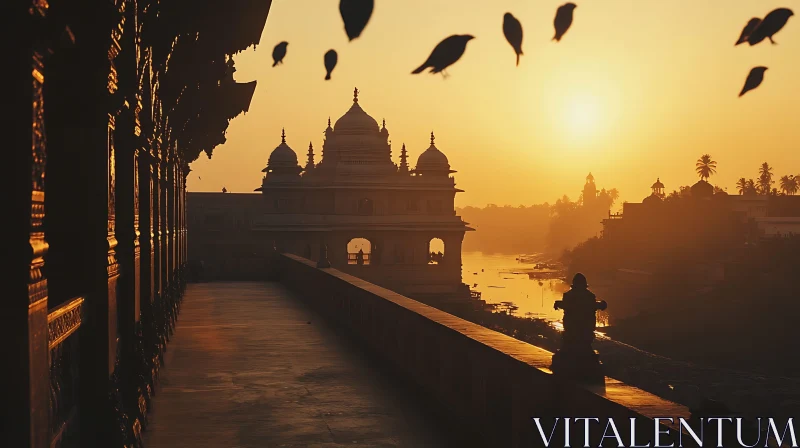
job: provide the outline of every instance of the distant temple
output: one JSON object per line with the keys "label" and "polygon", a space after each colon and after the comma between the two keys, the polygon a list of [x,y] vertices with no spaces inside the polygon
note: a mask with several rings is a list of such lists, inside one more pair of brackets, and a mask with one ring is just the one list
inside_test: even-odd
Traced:
{"label": "distant temple", "polygon": [[710,251],[719,251],[721,247],[732,247],[744,241],[756,242],[761,239],[800,233],[800,197],[790,196],[746,195],[730,195],[723,191],[717,190],[706,180],[699,180],[674,201],[667,200],[664,190],[666,186],[658,179],[651,187],[652,193],[639,203],[624,203],[622,213],[610,214],[603,222],[603,237],[615,242],[627,251],[640,251],[648,248],[665,252],[683,247],[697,252]]}
{"label": "distant temple", "polygon": [[[454,198],[458,192],[447,157],[435,146],[435,134],[431,132],[430,145],[419,157],[413,170],[409,165],[405,144],[401,149],[399,166],[392,161],[389,134],[385,121],[380,125],[360,107],[357,89],[350,109],[332,125],[329,118],[319,162],[315,162],[314,146],[309,143],[306,162],[301,167],[296,152],[288,145],[285,130],[280,143],[270,154],[258,194],[236,194],[190,193],[189,213],[193,231],[190,258],[201,260],[221,278],[247,277],[265,251],[275,245],[278,250],[293,253],[315,261],[319,259],[322,246],[327,247],[327,257],[333,267],[411,297],[427,301],[460,300],[469,296],[469,289],[461,281],[461,245],[466,231],[472,230],[454,211]],[[230,231],[220,240],[213,228]]]}

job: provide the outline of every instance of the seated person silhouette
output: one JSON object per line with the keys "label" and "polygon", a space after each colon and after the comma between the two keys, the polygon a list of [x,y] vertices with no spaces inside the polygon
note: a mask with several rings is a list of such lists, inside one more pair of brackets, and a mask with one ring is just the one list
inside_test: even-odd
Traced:
{"label": "seated person silhouette", "polygon": [[554,373],[580,381],[589,381],[602,380],[603,376],[598,355],[592,348],[596,323],[596,310],[606,310],[608,304],[604,301],[597,301],[595,294],[588,290],[588,284],[586,278],[583,274],[579,273],[574,276],[570,290],[565,293],[562,300],[555,302],[554,308],[564,310],[562,341],[561,349],[553,357],[552,369]]}

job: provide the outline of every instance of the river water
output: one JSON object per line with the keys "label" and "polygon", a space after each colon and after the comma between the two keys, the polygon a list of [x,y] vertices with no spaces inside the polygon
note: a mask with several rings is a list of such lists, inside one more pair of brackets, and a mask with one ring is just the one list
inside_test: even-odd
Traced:
{"label": "river water", "polygon": [[[563,317],[563,311],[554,310],[553,305],[556,300],[561,300],[564,293],[570,288],[568,283],[564,281],[563,274],[557,274],[549,278],[531,279],[527,273],[533,271],[536,260],[544,261],[545,257],[541,254],[526,255],[524,260],[531,260],[527,262],[517,260],[520,256],[497,254],[487,254],[480,252],[463,252],[462,257],[462,281],[473,290],[481,292],[483,301],[493,304],[511,302],[518,308],[514,314],[521,317],[533,317],[559,323]],[[598,325],[603,325],[606,321],[604,316],[598,315]]]}

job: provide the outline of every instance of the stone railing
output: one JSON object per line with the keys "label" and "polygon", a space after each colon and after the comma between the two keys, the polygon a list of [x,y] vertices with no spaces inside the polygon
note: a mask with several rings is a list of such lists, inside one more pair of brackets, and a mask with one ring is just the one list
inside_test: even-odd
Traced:
{"label": "stone railing", "polygon": [[[553,353],[464,320],[334,269],[317,269],[315,263],[293,255],[279,255],[277,275],[283,283],[295,290],[315,307],[364,344],[372,355],[390,364],[403,378],[407,378],[427,396],[434,398],[448,416],[486,441],[485,446],[520,447],[544,446],[534,418],[538,417],[547,437],[554,431],[550,446],[566,446],[563,417],[587,417],[600,419],[590,426],[590,446],[599,446],[608,419],[612,418],[627,447],[631,436],[631,426],[635,425],[637,443],[644,445],[654,437],[655,417],[673,417],[676,425],[661,426],[662,430],[677,428],[677,419],[690,417],[688,409],[616,380],[606,377],[604,386],[593,388],[562,381],[549,370]],[[569,427],[573,446],[584,446],[584,422],[575,422]],[[662,435],[661,442],[667,446],[672,440]],[[553,430],[559,416],[557,430]]]}
{"label": "stone railing", "polygon": [[59,447],[76,446],[74,436],[78,419],[79,373],[79,347],[78,334],[82,321],[82,310],[84,299],[79,297],[68,301],[48,313],[48,336],[50,383],[50,408],[49,417],[51,432],[51,447]]}

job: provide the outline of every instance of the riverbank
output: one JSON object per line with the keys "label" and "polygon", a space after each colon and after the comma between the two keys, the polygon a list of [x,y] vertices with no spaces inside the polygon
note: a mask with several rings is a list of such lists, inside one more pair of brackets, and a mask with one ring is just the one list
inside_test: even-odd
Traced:
{"label": "riverbank", "polygon": [[[599,336],[594,346],[600,353],[608,376],[627,382],[664,398],[692,407],[705,397],[720,402],[736,411],[751,416],[793,416],[800,407],[800,379],[791,354],[800,352],[800,338],[790,339],[793,320],[800,316],[797,311],[776,312],[783,299],[764,299],[757,311],[743,303],[730,303],[731,292],[722,291],[676,301],[668,294],[642,302],[642,297],[625,297],[614,288],[614,282],[601,283],[590,277],[590,287],[599,297],[608,301],[612,318],[616,309],[628,318],[612,319],[612,327],[605,329],[609,337]],[[484,256],[478,252],[465,256],[464,283],[477,272],[503,288],[484,288],[484,295],[489,303],[513,302],[519,308],[510,314],[477,312],[464,318],[551,351],[557,350],[560,344],[560,332],[556,329],[563,313],[552,309],[552,304],[570,287],[561,280],[553,286],[528,278],[515,256]],[[546,300],[530,298],[531,292],[543,287],[547,290]],[[758,290],[750,291],[737,290],[735,296],[766,293],[760,285]],[[778,342],[784,348],[775,348]]]}

